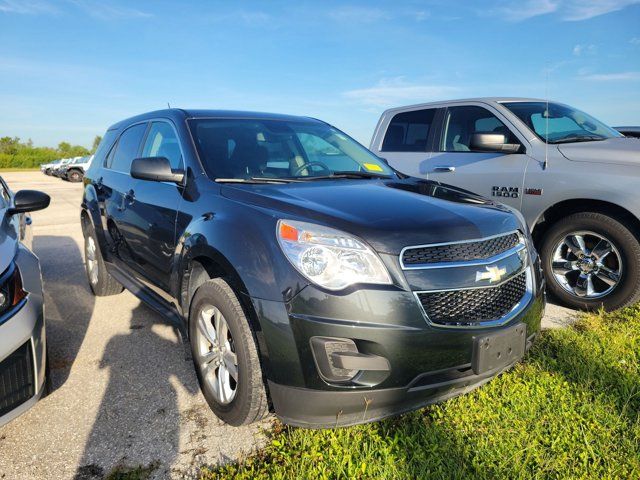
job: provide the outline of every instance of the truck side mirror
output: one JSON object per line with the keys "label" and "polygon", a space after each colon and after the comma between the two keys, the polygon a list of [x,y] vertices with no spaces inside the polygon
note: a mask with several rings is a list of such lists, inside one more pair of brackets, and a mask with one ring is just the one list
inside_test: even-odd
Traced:
{"label": "truck side mirror", "polygon": [[517,144],[510,144],[506,143],[507,140],[505,134],[495,133],[475,133],[471,135],[470,144],[470,149],[473,151],[488,152],[511,153],[517,153],[521,151],[523,145]]}

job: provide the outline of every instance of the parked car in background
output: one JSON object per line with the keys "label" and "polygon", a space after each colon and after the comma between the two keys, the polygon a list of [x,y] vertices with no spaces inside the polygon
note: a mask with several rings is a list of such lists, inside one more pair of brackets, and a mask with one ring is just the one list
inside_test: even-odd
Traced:
{"label": "parked car in background", "polygon": [[637,192],[640,181],[640,142],[623,135],[587,114],[563,104],[523,98],[480,98],[424,104],[390,109],[381,115],[369,148],[403,173],[457,186],[500,201],[521,211],[532,231],[534,240],[540,253],[550,291],[566,304],[576,308],[595,309],[602,305],[609,310],[640,300],[640,197]]}
{"label": "parked car in background", "polygon": [[51,175],[51,170],[54,166],[59,164],[62,160],[63,159],[60,159],[44,164],[43,163],[40,167],[41,172],[47,175]]}
{"label": "parked car in background", "polygon": [[59,169],[58,174],[59,177],[72,182],[81,182],[84,176],[85,171],[87,170],[90,165],[93,156],[83,156],[75,159],[71,162],[64,166]]}
{"label": "parked car in background", "polygon": [[123,286],[188,332],[196,372],[205,398],[216,415],[231,425],[247,424],[266,415],[270,404],[286,423],[317,427],[349,425],[383,418],[462,394],[484,383],[519,360],[531,344],[540,327],[544,307],[543,282],[538,257],[522,216],[508,207],[460,189],[399,174],[346,134],[319,120],[293,116],[240,112],[174,109],[148,113],[121,122],[108,129],[85,176],[81,218],[85,241],[86,271],[91,290],[98,296],[121,293]]}
{"label": "parked car in background", "polygon": [[74,160],[73,158],[66,158],[68,159],[63,159],[59,162],[52,165],[51,166],[48,170],[49,170],[49,175],[55,176],[59,176],[59,171]]}
{"label": "parked car in background", "polygon": [[622,127],[615,127],[613,128],[624,135],[624,136],[629,137],[640,138],[640,126],[626,126]]}
{"label": "parked car in background", "polygon": [[47,389],[48,377],[47,350],[42,283],[39,260],[31,251],[31,219],[26,213],[46,208],[50,202],[49,196],[39,191],[23,190],[13,194],[4,181],[0,178],[0,208],[3,219],[0,228],[0,301],[0,427],[34,405]]}

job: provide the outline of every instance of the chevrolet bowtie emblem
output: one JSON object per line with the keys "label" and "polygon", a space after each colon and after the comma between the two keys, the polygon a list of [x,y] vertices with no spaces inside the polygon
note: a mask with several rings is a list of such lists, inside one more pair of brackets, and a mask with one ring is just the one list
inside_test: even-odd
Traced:
{"label": "chevrolet bowtie emblem", "polygon": [[476,283],[483,280],[487,280],[491,283],[495,283],[500,281],[507,272],[505,268],[500,268],[496,266],[489,267],[485,267],[487,271],[480,271],[476,272]]}

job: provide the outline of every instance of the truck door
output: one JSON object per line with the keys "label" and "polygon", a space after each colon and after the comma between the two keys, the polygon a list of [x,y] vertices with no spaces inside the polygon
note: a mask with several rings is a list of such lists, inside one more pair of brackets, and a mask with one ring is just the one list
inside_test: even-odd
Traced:
{"label": "truck door", "polygon": [[522,200],[524,176],[529,158],[525,153],[513,153],[474,151],[471,142],[472,135],[478,133],[496,133],[504,135],[508,144],[523,144],[518,136],[493,112],[483,106],[473,105],[448,107],[444,115],[440,138],[425,168],[430,179],[460,187],[520,209]]}

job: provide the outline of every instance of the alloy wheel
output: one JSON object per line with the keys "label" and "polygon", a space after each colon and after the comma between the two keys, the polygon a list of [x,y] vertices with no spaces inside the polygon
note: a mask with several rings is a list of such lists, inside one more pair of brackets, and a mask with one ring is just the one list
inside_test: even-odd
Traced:
{"label": "alloy wheel", "polygon": [[86,240],[86,246],[85,250],[86,258],[86,266],[88,274],[89,280],[92,285],[96,285],[98,281],[99,266],[98,263],[96,246],[94,240],[92,236],[88,236]]}
{"label": "alloy wheel", "polygon": [[623,267],[622,258],[618,249],[612,241],[600,234],[590,231],[579,231],[570,233],[557,243],[553,251],[551,268],[555,281],[567,292],[577,297],[585,299],[595,299],[608,295],[620,283]]}
{"label": "alloy wheel", "polygon": [[236,396],[238,385],[238,363],[232,336],[225,317],[218,308],[211,305],[204,305],[197,318],[197,324],[195,344],[196,348],[197,361],[204,384],[211,390],[217,402],[224,405],[229,404]]}

